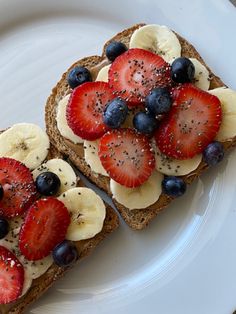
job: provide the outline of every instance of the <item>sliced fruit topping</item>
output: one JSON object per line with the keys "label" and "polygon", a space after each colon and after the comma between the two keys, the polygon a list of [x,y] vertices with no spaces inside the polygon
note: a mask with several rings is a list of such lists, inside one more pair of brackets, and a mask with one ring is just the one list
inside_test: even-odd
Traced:
{"label": "sliced fruit topping", "polygon": [[14,301],[18,299],[22,292],[24,280],[24,269],[22,265],[19,261],[14,254],[4,247],[0,245],[0,304],[6,304]]}
{"label": "sliced fruit topping", "polygon": [[138,187],[148,179],[155,167],[155,157],[148,138],[144,135],[138,133],[131,129],[118,129],[120,130],[109,131],[101,138],[99,148],[99,155],[102,165],[113,180],[127,187]]}
{"label": "sliced fruit topping", "polygon": [[84,67],[76,66],[69,72],[67,79],[69,86],[73,89],[82,84],[86,82],[88,82],[92,81],[91,73],[90,73],[88,69]]}
{"label": "sliced fruit topping", "polygon": [[109,69],[111,65],[110,63],[109,65],[107,65],[101,68],[100,71],[99,71],[95,81],[101,81],[108,82],[108,75]]}
{"label": "sliced fruit topping", "polygon": [[71,95],[69,94],[68,94],[58,102],[57,107],[57,115],[56,117],[57,127],[60,133],[64,138],[69,139],[72,143],[76,144],[83,143],[83,139],[80,137],[74,134],[74,133],[70,127],[68,125],[66,117],[66,111],[69,100]]}
{"label": "sliced fruit topping", "polygon": [[193,63],[195,70],[195,72],[193,80],[194,85],[199,88],[206,91],[209,89],[210,85],[210,74],[208,70],[205,65],[202,64],[198,59],[194,58],[189,58],[189,60]]}
{"label": "sliced fruit topping", "polygon": [[209,166],[213,166],[222,161],[224,157],[224,148],[222,144],[219,142],[215,141],[211,143],[210,143],[205,149],[203,153],[203,159]]}
{"label": "sliced fruit topping", "polygon": [[163,175],[159,172],[153,171],[152,175],[140,186],[135,188],[128,188],[123,186],[111,179],[110,182],[110,188],[113,198],[121,204],[128,208],[129,210],[146,208],[151,205],[155,203],[159,198],[162,192],[161,183],[162,185]]}
{"label": "sliced fruit topping", "polygon": [[141,101],[147,96],[154,87],[164,87],[169,85],[171,81],[170,76],[170,66],[159,56],[149,51],[137,48],[135,49],[130,49],[117,58],[112,64],[109,70],[109,83],[115,94],[122,97],[133,104],[133,105]]}
{"label": "sliced fruit topping", "polygon": [[0,157],[7,157],[12,158],[21,162],[27,167],[32,170],[39,166],[45,159],[47,157],[50,146],[49,138],[45,131],[43,130],[37,125],[29,123],[18,123],[9,128],[5,131],[0,134]]}
{"label": "sliced fruit topping", "polygon": [[167,62],[170,62],[181,55],[181,46],[179,41],[175,33],[165,26],[164,25],[150,24],[141,27],[135,30],[132,35],[130,39],[129,48],[142,48],[153,52],[157,54],[162,56]]}
{"label": "sliced fruit topping", "polygon": [[74,90],[70,98],[67,108],[66,116],[69,127],[73,130],[74,133],[84,139],[91,140],[97,139],[103,135],[109,128],[104,124],[103,119],[103,112],[107,103],[115,97],[109,87],[108,83],[104,82],[89,82],[81,85]]}
{"label": "sliced fruit topping", "polygon": [[106,48],[106,50],[105,52],[107,57],[110,61],[114,61],[117,57],[126,51],[127,51],[127,49],[126,45],[121,42],[113,41],[111,42],[110,42]]}
{"label": "sliced fruit topping", "polygon": [[[23,266],[25,271],[25,276],[28,278],[25,278],[23,290],[27,287],[29,283],[29,279],[35,279],[39,277],[46,272],[48,268],[52,265],[53,261],[51,254],[46,257],[37,261],[29,261],[25,256],[21,254],[19,247],[19,236],[21,224],[23,223],[23,217],[18,217],[10,220],[10,226],[11,230],[4,239],[0,240],[0,245],[4,246],[5,247],[15,254]],[[24,291],[21,293],[23,294],[25,292]]]}
{"label": "sliced fruit topping", "polygon": [[183,83],[192,82],[194,78],[195,73],[195,69],[194,65],[190,59],[183,57],[181,57],[174,60],[171,66],[171,77],[174,82],[179,83]]}
{"label": "sliced fruit topping", "polygon": [[209,143],[211,143],[215,137],[220,127],[222,116],[221,104],[218,98],[210,94],[195,87],[191,84],[185,84],[176,94],[172,107],[169,113],[161,123],[155,134],[156,143],[162,153],[172,158],[181,159],[186,159],[191,158],[197,154],[201,153]]}
{"label": "sliced fruit topping", "polygon": [[25,211],[32,203],[35,199],[36,191],[32,175],[29,169],[19,161],[9,158],[2,157],[4,158],[0,158],[0,183],[4,191],[3,197],[0,201],[0,215],[10,218],[18,215]]}
{"label": "sliced fruit topping", "polygon": [[186,184],[182,178],[173,176],[168,176],[167,178],[166,176],[162,182],[162,189],[165,194],[172,197],[179,197],[183,195],[186,191],[187,186],[186,185]]}
{"label": "sliced fruit topping", "polygon": [[66,238],[68,240],[74,241],[78,241],[87,239],[92,238],[98,233],[102,230],[104,222],[106,215],[106,209],[104,203],[100,197],[92,190],[88,188],[81,187],[77,187],[69,190],[62,194],[59,198],[60,201],[64,203],[70,213],[71,221],[67,231]]}
{"label": "sliced fruit topping", "polygon": [[103,176],[108,176],[108,175],[101,163],[98,153],[99,140],[95,141],[84,141],[84,156],[86,163],[90,166],[91,170],[92,171],[98,174],[105,175]]}
{"label": "sliced fruit topping", "polygon": [[171,158],[161,153],[158,147],[156,145],[154,149],[155,150],[156,168],[157,171],[169,176],[181,176],[189,174],[195,170],[196,169],[197,169],[202,160],[202,154],[198,154],[196,155],[192,158],[182,160],[176,159]]}
{"label": "sliced fruit topping", "polygon": [[41,199],[37,201],[32,205],[28,211],[21,229],[19,237],[19,246],[20,250],[25,257],[29,260],[38,260],[43,258],[50,254],[50,253],[56,245],[65,239],[66,232],[68,227],[70,223],[70,218],[68,210],[62,202],[56,199],[52,198],[48,198],[46,199]]}
{"label": "sliced fruit topping", "polygon": [[65,240],[59,244],[54,248],[53,253],[53,257],[55,264],[56,264],[61,267],[65,267],[73,264],[77,261],[79,256],[78,253],[77,249],[75,245],[72,241],[66,240]]}
{"label": "sliced fruit topping", "polygon": [[220,129],[215,139],[218,141],[223,142],[230,140],[231,141],[236,135],[236,91],[233,90],[229,88],[224,87],[220,87],[212,90],[209,90],[209,93],[219,98],[222,108],[222,121]]}

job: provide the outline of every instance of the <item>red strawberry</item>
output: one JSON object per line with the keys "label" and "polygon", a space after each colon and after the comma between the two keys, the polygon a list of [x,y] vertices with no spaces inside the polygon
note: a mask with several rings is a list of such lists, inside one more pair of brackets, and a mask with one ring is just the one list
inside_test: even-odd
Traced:
{"label": "red strawberry", "polygon": [[14,254],[4,247],[0,245],[0,304],[6,304],[14,301],[18,299],[22,292],[24,280],[24,269],[22,265],[19,261]]}
{"label": "red strawberry", "polygon": [[36,190],[32,175],[29,169],[24,165],[20,162],[10,158],[0,158],[0,184],[2,185],[4,192],[3,197],[0,201],[0,215],[10,218],[16,216],[20,214],[27,209],[28,209],[35,199],[36,194]]}
{"label": "red strawberry", "polygon": [[202,152],[209,143],[213,141],[220,127],[222,116],[221,105],[218,98],[208,93],[197,88],[191,84],[186,84],[181,88],[179,89],[177,93],[173,93],[175,98],[171,109],[166,118],[162,122],[156,132],[155,137],[157,145],[162,153],[172,158],[181,159],[191,158],[195,155]]}
{"label": "red strawberry", "polygon": [[148,179],[155,167],[155,158],[148,138],[144,135],[139,134],[131,129],[120,129],[107,132],[100,140],[99,151],[99,156],[102,164],[111,178],[122,185],[129,187],[138,187]]}
{"label": "red strawberry", "polygon": [[67,108],[66,116],[68,124],[75,134],[85,139],[90,140],[95,140],[101,137],[109,128],[103,123],[103,112],[108,101],[109,101],[115,97],[109,87],[108,83],[104,82],[89,82],[81,85],[75,89],[74,89],[69,101]]}
{"label": "red strawberry", "polygon": [[49,255],[53,248],[58,244],[64,240],[66,235],[67,229],[70,223],[70,217],[69,213],[67,209],[62,202],[56,199],[52,198],[45,199],[41,199],[37,201],[31,206],[26,215],[25,220],[21,228],[19,238],[19,246],[20,250],[25,257],[29,260],[39,260]]}
{"label": "red strawberry", "polygon": [[141,101],[147,96],[154,87],[165,87],[171,83],[170,72],[170,65],[164,61],[161,57],[149,51],[136,48],[134,49],[130,49],[115,59],[109,70],[109,83],[115,94],[121,96],[131,103],[135,104]]}

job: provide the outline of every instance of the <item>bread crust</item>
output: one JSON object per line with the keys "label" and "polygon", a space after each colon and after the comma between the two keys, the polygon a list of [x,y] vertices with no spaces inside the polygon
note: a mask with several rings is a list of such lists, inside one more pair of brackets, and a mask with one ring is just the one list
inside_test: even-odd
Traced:
{"label": "bread crust", "polygon": [[[112,41],[120,41],[128,46],[132,32],[146,24],[137,24],[119,33],[105,43],[102,54],[102,56],[92,56],[84,58],[74,63],[63,75],[61,79],[53,89],[51,94],[47,101],[45,109],[45,119],[47,132],[52,142],[57,148],[61,152],[71,160],[85,176],[112,197],[109,184],[109,178],[92,172],[89,166],[85,161],[83,154],[82,144],[76,145],[76,149],[80,148],[78,153],[75,152],[75,146],[68,140],[62,137],[57,127],[56,116],[57,104],[64,96],[71,92],[66,80],[67,74],[70,69],[77,65],[84,66],[91,69],[106,58],[105,53],[106,46]],[[174,199],[162,193],[157,202],[144,209],[138,209],[130,210],[118,202],[114,198],[113,201],[122,217],[131,228],[138,230],[145,228],[155,216],[170,204],[170,202]],[[198,59],[203,64],[206,66],[210,73],[210,89],[225,86],[221,79],[214,74],[205,63],[195,48],[185,39],[176,33],[182,48],[182,56],[194,58]],[[204,162],[201,162],[198,168],[189,174],[182,177],[188,185],[203,173],[202,172],[208,168]],[[223,143],[225,148],[228,149],[236,144],[236,137],[229,141]]]}
{"label": "bread crust", "polygon": [[[64,276],[67,271],[74,266],[63,268],[54,264],[41,276],[33,281],[32,285],[28,292],[21,298],[15,302],[7,305],[0,305],[0,314],[21,314],[25,312],[26,307],[33,303],[44,293],[52,286],[55,281]],[[79,259],[77,264],[84,258],[91,254],[100,242],[104,239],[111,233],[117,229],[119,225],[119,219],[113,208],[106,204],[106,215],[104,223],[103,228],[96,236],[90,239],[73,242],[75,243],[79,253]],[[63,158],[63,154],[61,154],[52,144],[48,153],[47,160],[54,158]],[[80,180],[78,185],[82,187],[84,186],[83,182]]]}

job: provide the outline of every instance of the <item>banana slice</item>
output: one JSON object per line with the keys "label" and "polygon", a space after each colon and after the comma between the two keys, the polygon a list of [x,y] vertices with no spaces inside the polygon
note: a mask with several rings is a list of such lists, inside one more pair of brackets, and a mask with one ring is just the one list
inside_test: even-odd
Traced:
{"label": "banana slice", "polygon": [[191,159],[182,160],[172,159],[168,157],[161,153],[158,147],[155,147],[154,150],[155,150],[155,154],[156,170],[166,175],[180,176],[185,175],[190,173],[198,167],[201,162],[202,158],[201,154],[197,155]]}
{"label": "banana slice", "polygon": [[32,279],[35,279],[43,275],[50,267],[53,263],[53,259],[51,254],[46,257],[40,260],[36,261],[30,261],[26,260],[24,256],[22,255],[21,254],[18,258],[24,267],[30,275]]}
{"label": "banana slice", "polygon": [[61,159],[50,159],[32,172],[34,180],[36,179],[39,174],[48,171],[55,173],[59,178],[61,182],[61,185],[58,194],[59,195],[64,192],[76,186],[77,179],[74,171],[70,165],[65,161]]}
{"label": "banana slice", "polygon": [[3,132],[0,136],[0,157],[10,157],[15,159],[25,164],[29,169],[34,169],[40,165],[45,159],[48,153],[49,147],[50,146],[49,139],[46,133],[38,126],[34,124],[26,123],[20,123],[14,125],[10,128]]}
{"label": "banana slice", "polygon": [[194,81],[195,79],[194,85],[201,89],[206,91],[209,89],[210,85],[210,81],[209,72],[205,66],[199,61],[195,58],[189,58],[192,62],[194,64],[195,70],[195,74]]}
{"label": "banana slice", "polygon": [[221,141],[231,140],[232,138],[236,136],[236,91],[233,90],[229,88],[224,87],[220,87],[212,90],[209,90],[209,93],[218,97],[221,103],[223,116],[221,126],[219,131],[216,137],[216,140]]}
{"label": "banana slice", "polygon": [[27,293],[27,292],[30,288],[32,284],[32,280],[31,273],[27,270],[29,269],[24,268],[24,280],[22,292],[20,297],[21,297]]}
{"label": "banana slice", "polygon": [[113,196],[118,202],[131,210],[136,209],[140,209],[145,208],[155,203],[159,198],[162,192],[162,186],[161,188],[162,181],[164,176],[160,172],[154,171],[153,173],[145,183],[140,186],[136,188],[128,188],[123,186],[111,179],[110,182],[110,188]]}
{"label": "banana slice", "polygon": [[101,198],[92,190],[88,188],[81,188],[77,187],[69,190],[61,195],[58,199],[63,202],[69,211],[71,216],[71,222],[68,228],[66,237],[68,240],[77,241],[91,238],[93,237],[102,230],[104,221],[106,215],[106,211],[105,206]]}
{"label": "banana slice", "polygon": [[98,155],[98,150],[99,140],[95,141],[89,141],[85,140],[84,143],[84,156],[86,163],[90,166],[91,170],[98,174],[105,175],[103,176],[108,176],[107,172],[106,171],[102,165],[100,159]]}
{"label": "banana slice", "polygon": [[18,235],[20,230],[20,226],[19,228],[13,229],[12,228],[9,232],[4,238],[0,240],[0,245],[4,246],[5,247],[11,251],[19,258],[18,239]]}
{"label": "banana slice", "polygon": [[10,230],[16,229],[20,228],[24,220],[24,217],[22,216],[16,216],[18,217],[14,217],[9,220],[10,226]]}
{"label": "banana slice", "polygon": [[62,136],[68,139],[75,144],[82,143],[83,143],[83,139],[76,135],[69,126],[67,122],[66,115],[66,109],[70,96],[70,94],[66,96],[61,100],[59,102],[57,108],[57,116],[56,114],[57,127],[59,131]]}
{"label": "banana slice", "polygon": [[140,48],[151,51],[161,56],[165,61],[170,62],[174,59],[181,56],[181,46],[179,41],[176,35],[170,29],[165,26],[162,26],[154,24],[152,25],[146,25],[136,30],[132,35],[130,41],[129,48]]}
{"label": "banana slice", "polygon": [[96,81],[101,81],[108,82],[108,73],[111,65],[110,64],[105,66],[99,71],[99,72],[97,76]]}

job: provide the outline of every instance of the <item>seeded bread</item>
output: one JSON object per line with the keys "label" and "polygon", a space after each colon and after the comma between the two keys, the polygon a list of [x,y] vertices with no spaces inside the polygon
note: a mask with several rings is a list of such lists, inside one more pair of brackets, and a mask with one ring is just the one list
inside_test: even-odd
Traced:
{"label": "seeded bread", "polygon": [[[105,52],[106,46],[112,41],[122,41],[128,48],[131,35],[135,30],[144,25],[145,24],[138,24],[121,32],[105,43],[102,54],[102,56],[94,56],[83,58],[72,65],[63,75],[58,84],[54,87],[50,96],[47,101],[45,111],[45,119],[47,132],[51,141],[57,148],[60,152],[69,157],[72,162],[78,167],[80,171],[99,187],[112,196],[109,185],[109,178],[104,176],[95,174],[84,160],[83,146],[82,144],[76,145],[72,144],[69,140],[65,139],[60,133],[57,127],[56,116],[58,102],[66,95],[71,92],[70,87],[68,86],[66,78],[69,70],[75,66],[78,65],[86,67],[90,69],[106,59]],[[130,227],[134,229],[142,229],[148,225],[150,221],[172,201],[172,198],[162,194],[156,203],[144,209],[135,209],[131,211],[130,210],[113,199],[115,205],[123,218]],[[203,64],[207,67],[210,73],[210,89],[216,88],[225,85],[207,66],[195,48],[186,40],[177,34],[176,34],[180,42],[182,49],[182,56],[194,58],[198,59]],[[203,171],[208,167],[203,161],[196,170],[182,178],[189,184],[196,178],[200,176]],[[233,146],[236,141],[236,137],[230,141],[224,143],[225,148],[227,149]]]}
{"label": "seeded bread", "polygon": [[[55,281],[63,276],[71,267],[63,268],[59,267],[54,264],[47,270],[47,272],[37,279],[33,280],[32,285],[28,292],[21,298],[18,301],[8,305],[0,305],[0,314],[19,314],[24,313],[26,307],[32,303],[37,299],[52,286]],[[75,242],[79,253],[79,261],[90,254],[104,238],[114,231],[119,225],[119,220],[117,215],[113,209],[110,206],[106,205],[106,216],[103,228],[101,232],[91,239]],[[47,159],[58,158],[63,158],[63,156],[55,147],[51,145],[47,158]],[[79,186],[84,186],[81,180],[78,183]]]}

